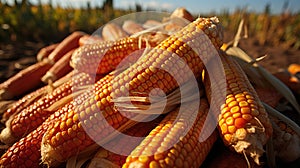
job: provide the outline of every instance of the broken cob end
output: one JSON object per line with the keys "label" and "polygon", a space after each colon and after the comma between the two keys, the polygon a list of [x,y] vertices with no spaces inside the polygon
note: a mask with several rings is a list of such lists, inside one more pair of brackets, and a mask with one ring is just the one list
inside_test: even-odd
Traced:
{"label": "broken cob end", "polygon": [[17,138],[15,138],[12,134],[11,129],[7,128],[4,128],[1,133],[0,136],[0,141],[7,145],[12,145],[15,141],[16,143]]}
{"label": "broken cob end", "polygon": [[[44,137],[42,139],[41,145],[42,143],[41,148],[41,157],[42,163],[48,166],[49,167],[55,167],[59,166],[60,162],[61,163],[58,159],[63,157],[61,156],[55,152],[55,150],[52,146],[45,142]],[[45,133],[44,135],[46,135]]]}
{"label": "broken cob end", "polygon": [[231,146],[236,152],[240,153],[245,155],[245,154],[251,157],[257,165],[261,165],[259,158],[263,155],[265,151],[263,148],[263,144],[265,144],[267,140],[265,134],[264,128],[258,128],[255,126],[250,126],[247,128],[241,128],[237,130],[232,139],[233,143],[235,141]]}
{"label": "broken cob end", "polygon": [[8,145],[12,145],[18,140],[20,139],[14,136],[13,135],[11,128],[11,123],[15,115],[11,115],[13,116],[10,116],[8,120],[7,120],[5,124],[6,126],[1,132],[0,137],[0,141]]}

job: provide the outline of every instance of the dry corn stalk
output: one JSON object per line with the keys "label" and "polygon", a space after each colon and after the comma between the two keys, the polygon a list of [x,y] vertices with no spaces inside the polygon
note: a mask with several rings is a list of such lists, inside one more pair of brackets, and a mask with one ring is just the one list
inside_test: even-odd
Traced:
{"label": "dry corn stalk", "polygon": [[[74,88],[82,87],[91,84],[92,80],[89,75],[83,73],[76,74],[72,79],[58,87],[51,92],[42,97],[29,106],[25,108],[19,113],[11,117],[6,123],[6,128],[1,132],[0,137],[1,141],[7,144],[11,144],[18,140],[22,137],[26,135],[30,132],[36,129],[44,121],[57,109],[61,106],[67,103],[73,98],[68,95],[76,92]],[[57,105],[58,100],[60,105],[58,107]],[[65,99],[71,97],[67,100]]]}
{"label": "dry corn stalk", "polygon": [[207,101],[204,99],[200,99],[200,105],[194,101],[185,104],[181,104],[181,108],[185,109],[181,112],[179,112],[179,108],[169,113],[159,125],[153,130],[150,133],[141,143],[141,144],[134,149],[131,154],[127,157],[126,162],[122,167],[124,168],[139,167],[192,167],[197,168],[202,164],[217,138],[217,132],[215,131],[209,135],[207,139],[202,142],[199,141],[200,134],[206,134],[208,129],[215,130],[214,125],[203,127],[209,109]]}
{"label": "dry corn stalk", "polygon": [[[101,143],[107,139],[103,137],[106,137],[112,133],[115,129],[121,131],[126,128],[126,124],[134,121],[129,118],[143,116],[134,113],[126,112],[121,114],[114,106],[113,99],[119,98],[127,94],[126,89],[130,89],[129,96],[137,97],[149,95],[150,91],[154,96],[160,96],[161,92],[152,89],[158,88],[168,95],[172,91],[192,78],[201,74],[203,67],[200,56],[209,59],[216,54],[215,48],[219,48],[222,44],[222,34],[218,19],[214,17],[212,18],[200,18],[195,21],[165,40],[141,58],[134,64],[113,78],[112,81],[100,87],[95,87],[95,95],[81,104],[75,109],[70,109],[67,115],[69,117],[64,118],[48,129],[43,138],[42,147],[42,156],[43,162],[51,166],[64,161],[79,151],[96,142]],[[67,132],[64,130],[71,130],[72,127],[79,128],[75,131]],[[73,135],[79,138],[75,143]],[[91,131],[88,136],[85,130]],[[173,52],[179,55],[174,57]],[[71,147],[65,144],[73,144]],[[165,67],[165,70],[158,67]],[[169,74],[165,71],[170,70]],[[89,136],[94,137],[92,140]]]}
{"label": "dry corn stalk", "polygon": [[243,153],[251,156],[258,165],[260,163],[259,158],[264,152],[263,145],[265,145],[268,139],[272,134],[272,127],[267,114],[254,89],[241,68],[233,59],[222,52],[220,52],[222,62],[225,76],[225,85],[219,78],[221,74],[206,73],[204,77],[205,89],[212,108],[212,112],[218,120],[218,126],[224,143],[232,148],[239,153]]}

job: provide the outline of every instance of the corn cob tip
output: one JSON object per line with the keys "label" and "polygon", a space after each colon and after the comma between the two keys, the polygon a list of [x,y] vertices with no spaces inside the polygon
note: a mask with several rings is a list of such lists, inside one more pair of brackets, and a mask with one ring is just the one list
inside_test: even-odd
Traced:
{"label": "corn cob tip", "polygon": [[257,128],[254,128],[254,126],[251,126],[251,128],[244,129],[244,128],[237,129],[237,131],[233,139],[237,139],[238,141],[234,144],[232,146],[235,150],[235,151],[239,153],[243,153],[248,155],[253,159],[256,164],[260,165],[261,163],[259,159],[264,153],[263,145],[266,140],[264,135],[266,134],[262,133],[258,133]]}
{"label": "corn cob tip", "polygon": [[8,91],[7,91],[6,87],[2,88],[0,90],[0,100],[8,100],[13,98],[14,96]]}
{"label": "corn cob tip", "polygon": [[[49,167],[55,167],[59,166],[60,163],[58,159],[63,157],[56,153],[53,147],[47,143],[45,142],[45,138],[42,138],[41,147],[41,157],[42,163],[48,166]],[[45,135],[48,133],[43,134]]]}
{"label": "corn cob tip", "polygon": [[5,123],[6,127],[1,131],[0,137],[0,141],[8,145],[11,145],[15,143],[18,139],[17,137],[13,136],[13,134],[11,128],[11,123],[14,117],[14,115],[12,115],[12,117],[11,115]]}
{"label": "corn cob tip", "polygon": [[8,126],[7,128],[4,128],[1,133],[0,136],[0,141],[7,145],[11,145],[15,142],[16,142],[17,139],[12,135],[11,128],[10,130]]}
{"label": "corn cob tip", "polygon": [[57,80],[57,76],[51,72],[49,70],[41,79],[43,82],[47,84],[49,81],[56,81]]}
{"label": "corn cob tip", "polygon": [[[223,31],[223,27],[218,18],[219,17],[213,16],[215,17],[205,18],[199,18],[194,21],[194,24],[195,22],[200,29],[204,30],[204,32],[208,35],[212,36],[210,39],[213,44],[214,44],[216,48],[220,48],[223,44],[223,37],[224,39]],[[199,24],[197,24],[197,23],[201,23]]]}

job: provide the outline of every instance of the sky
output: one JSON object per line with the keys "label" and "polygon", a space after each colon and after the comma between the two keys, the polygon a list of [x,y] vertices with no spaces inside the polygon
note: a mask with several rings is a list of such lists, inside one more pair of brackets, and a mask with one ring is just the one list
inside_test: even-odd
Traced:
{"label": "sky", "polygon": [[[135,4],[137,3],[142,5],[143,9],[150,8],[158,10],[166,10],[171,12],[178,7],[184,7],[188,10],[194,14],[208,13],[213,11],[216,12],[220,12],[227,8],[231,12],[238,8],[246,8],[250,11],[262,12],[267,4],[271,4],[271,13],[281,13],[284,2],[287,1],[289,2],[289,6],[290,11],[295,12],[300,12],[300,0],[114,0],[114,7],[119,8],[128,9],[130,6],[133,10],[135,8]],[[85,7],[88,1],[93,5],[101,6],[104,0],[52,0],[53,4],[59,4],[64,7],[71,7],[69,6],[79,7],[81,6]],[[39,0],[30,0],[30,2],[37,3]],[[43,2],[49,2],[49,0],[40,0]],[[13,2],[15,0],[5,0],[9,2]]]}

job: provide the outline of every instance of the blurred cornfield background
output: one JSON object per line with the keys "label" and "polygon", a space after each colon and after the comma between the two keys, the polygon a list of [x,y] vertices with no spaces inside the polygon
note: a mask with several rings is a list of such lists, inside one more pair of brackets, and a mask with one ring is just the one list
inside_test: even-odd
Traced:
{"label": "blurred cornfield background", "polygon": [[[113,9],[113,0],[107,0],[101,5],[92,8],[88,1],[85,7],[77,8],[63,8],[58,5],[54,7],[51,0],[46,4],[42,4],[40,0],[38,4],[33,4],[28,0],[15,0],[13,4],[9,4],[4,0],[0,0],[0,27],[0,38],[2,43],[15,41],[22,42],[27,41],[42,42],[47,43],[60,40],[71,32],[79,30],[89,33],[91,33],[104,24],[113,19],[126,14],[137,11],[143,11],[142,6],[138,4],[132,9],[125,10],[123,9]],[[272,15],[270,11],[270,5],[265,5],[265,11],[258,13],[250,12],[245,9],[237,9],[232,14],[225,10],[216,13],[200,14],[203,15],[217,15],[221,20],[225,28],[226,32],[235,32],[242,17],[246,18],[249,25],[248,30],[249,36],[257,38],[257,43],[261,45],[282,45],[288,48],[292,47],[300,50],[300,17],[299,13],[291,13],[287,10],[283,10],[281,14]],[[147,11],[152,9],[143,9]]]}

